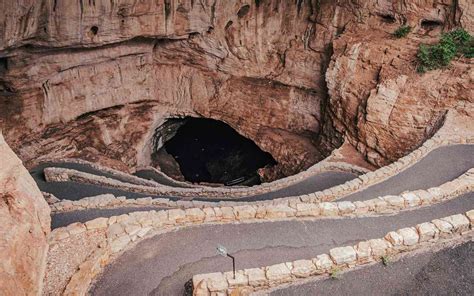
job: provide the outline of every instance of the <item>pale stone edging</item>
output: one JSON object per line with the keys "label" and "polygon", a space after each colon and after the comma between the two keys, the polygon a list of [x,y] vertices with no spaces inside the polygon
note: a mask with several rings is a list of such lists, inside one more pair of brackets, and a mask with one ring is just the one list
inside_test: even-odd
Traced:
{"label": "pale stone edging", "polygon": [[[174,196],[183,197],[206,197],[211,198],[216,197],[223,198],[242,197],[265,193],[279,189],[266,186],[256,186],[259,188],[254,188],[250,187],[246,188],[241,187],[237,188],[208,187],[190,188],[181,188],[162,185],[154,186],[147,186],[128,183],[113,179],[71,169],[54,167],[50,167],[43,169],[47,182],[61,182],[70,181],[107,187],[119,189],[131,192],[154,195]],[[359,168],[355,169],[354,166],[343,163],[336,163],[326,162],[320,164],[317,168],[319,172],[334,171],[350,171],[359,170]],[[311,175],[315,173],[316,168],[310,172],[306,170],[305,174]],[[281,188],[291,185],[280,182]]]}
{"label": "pale stone edging", "polygon": [[321,254],[313,258],[281,263],[259,268],[251,268],[237,271],[234,279],[232,271],[201,274],[193,276],[193,295],[199,296],[216,295],[229,295],[235,290],[236,295],[248,295],[252,292],[277,286],[281,284],[293,282],[316,275],[329,274],[341,270],[382,260],[386,256],[414,250],[430,244],[434,244],[439,240],[445,240],[452,239],[457,236],[472,236],[474,232],[474,209],[462,214],[457,214],[408,227],[395,231],[391,231],[383,238],[362,241],[354,246],[337,247],[329,250],[329,254]]}
{"label": "pale stone edging", "polygon": [[[331,201],[355,192],[374,184],[380,182],[380,179],[386,179],[387,171],[390,176],[395,173],[407,168],[406,163],[413,164],[420,158],[425,156],[431,151],[446,143],[442,141],[437,143],[433,140],[428,140],[424,145],[412,153],[389,166],[385,167],[373,172],[368,173],[345,183],[322,191],[304,195],[273,199],[273,202],[281,203],[286,201],[314,203],[318,203],[322,201]],[[78,210],[93,208],[131,206],[153,206],[170,208],[213,207],[211,206],[222,205],[233,206],[241,204],[241,202],[235,201],[222,201],[218,202],[206,201],[179,200],[175,201],[164,198],[155,198],[147,197],[135,199],[128,199],[123,196],[116,197],[111,194],[103,194],[103,195],[88,197],[76,201],[64,200],[51,204],[52,212],[58,212]],[[55,180],[62,179],[68,179],[70,176],[61,177],[60,173],[55,172],[51,178]],[[247,202],[247,204],[257,204],[260,202]],[[447,143],[452,144],[457,142],[451,140]],[[130,186],[138,186],[136,185],[130,184]],[[409,160],[404,159],[409,157]],[[58,168],[51,168],[55,170]]]}
{"label": "pale stone edging", "polygon": [[156,186],[161,185],[154,181],[145,179],[108,167],[95,163],[80,159],[76,158],[49,158],[40,161],[39,165],[53,162],[54,163],[60,163],[69,164],[67,163],[86,165],[93,169],[104,172],[127,181],[127,182],[135,185],[152,186]]}
{"label": "pale stone edging", "polygon": [[230,206],[218,207],[192,208],[184,210],[180,209],[174,209],[162,211],[136,212],[108,218],[99,218],[83,223],[75,223],[66,227],[55,229],[50,236],[50,246],[73,235],[84,235],[99,230],[107,232],[107,239],[92,253],[90,257],[79,266],[79,270],[73,275],[66,288],[67,293],[86,293],[90,283],[112,257],[129,248],[133,247],[138,241],[162,233],[176,230],[183,227],[227,223],[250,223],[266,221],[287,220],[297,218],[333,218],[377,215],[397,212],[401,210],[424,206],[440,202],[453,198],[458,194],[474,189],[474,170],[455,180],[444,184],[439,187],[402,194],[402,196],[388,196],[361,202],[324,202],[320,204],[306,203],[270,203],[252,206],[248,205],[229,207]]}
{"label": "pale stone edging", "polygon": [[205,186],[193,184],[193,183],[176,180],[170,177],[164,173],[157,169],[153,167],[149,166],[144,166],[146,167],[141,167],[140,170],[150,170],[154,172],[156,174],[161,176],[161,177],[166,179],[176,184],[180,185],[180,187],[185,188],[193,188],[212,187],[210,186]]}
{"label": "pale stone edging", "polygon": [[[329,158],[324,159],[305,170],[296,174],[270,182],[251,187],[240,186],[240,187],[235,186],[231,188],[225,187],[198,186],[184,182],[184,184],[193,186],[183,189],[190,189],[194,188],[198,189],[209,190],[210,195],[218,189],[216,193],[226,197],[238,197],[255,195],[274,191],[296,183],[305,179],[317,173],[329,170],[352,172],[356,174],[361,174],[369,172],[369,170],[365,168],[341,162],[331,162],[326,160]],[[99,164],[90,162],[80,159],[70,159],[72,158],[56,159],[53,158],[42,161],[41,163],[48,162],[66,162],[83,164],[88,165],[98,170],[102,170],[110,174],[125,178],[129,175],[136,182],[129,182],[136,185],[138,185],[135,180],[141,178],[121,172],[117,170],[103,166]],[[163,185],[153,181],[149,181],[154,183],[150,187],[168,188],[166,187],[175,188],[169,186]],[[177,181],[166,176],[169,179],[175,182],[180,182]],[[57,181],[67,181],[60,178]]]}
{"label": "pale stone edging", "polygon": [[[345,183],[318,192],[297,196],[293,196],[285,198],[280,198],[280,200],[287,199],[299,200],[305,202],[312,202],[317,203],[323,201],[331,201],[364,189],[372,185],[379,183],[408,168],[432,151],[443,146],[461,144],[474,144],[474,137],[450,137],[443,139],[439,136],[435,135],[432,139],[427,140],[422,146],[406,156],[389,165],[372,172],[367,173]],[[134,201],[128,200],[122,203],[129,205],[145,205],[156,204],[161,206],[176,207],[178,203],[164,199],[157,199],[150,201],[151,198],[139,198]],[[244,196],[251,194],[260,194],[268,191],[264,188],[247,188],[247,194],[242,194],[242,189],[227,189],[228,193],[224,196],[221,188],[213,188],[212,193],[219,192],[218,197],[231,197],[235,195]],[[195,192],[188,195],[192,197],[201,196],[209,197],[211,192],[200,191],[196,196]],[[77,203],[65,200],[66,208],[73,210]],[[52,178],[67,180],[70,176],[60,177],[56,172]],[[177,192],[170,192],[160,193],[156,192],[155,194],[180,195],[184,195]],[[66,210],[58,203],[57,207],[53,207],[53,211],[61,211]],[[119,184],[124,190],[130,190],[126,183]],[[191,206],[190,201],[182,201],[183,204],[188,203],[187,207]],[[310,175],[314,174],[314,172],[304,171]],[[346,169],[354,169],[350,164]],[[115,202],[116,206],[123,202]],[[336,166],[341,169],[341,163]],[[193,191],[198,191],[201,189],[193,189]],[[228,192],[234,192],[230,196]],[[137,188],[142,187],[131,185]],[[78,204],[78,208],[83,206]],[[117,198],[123,199],[121,196]]]}

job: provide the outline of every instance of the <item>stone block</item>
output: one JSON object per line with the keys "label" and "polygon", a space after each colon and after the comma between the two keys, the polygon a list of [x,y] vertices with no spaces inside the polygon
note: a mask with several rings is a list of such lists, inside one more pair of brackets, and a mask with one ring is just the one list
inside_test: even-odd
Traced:
{"label": "stone block", "polygon": [[474,225],[474,210],[469,210],[471,211],[466,212],[466,217],[469,219],[470,223],[472,229]]}
{"label": "stone block", "polygon": [[339,209],[336,203],[330,202],[322,202],[321,204],[320,202],[320,207],[321,215],[324,216],[338,216],[339,214]]}
{"label": "stone block", "polygon": [[207,207],[202,209],[205,215],[205,221],[208,222],[212,222],[217,221],[216,213],[215,212],[213,208]]}
{"label": "stone block", "polygon": [[425,190],[418,190],[414,192],[420,199],[422,205],[429,205],[435,203],[435,200],[432,194]]}
{"label": "stone block", "polygon": [[226,291],[228,287],[228,283],[223,273],[217,272],[216,273],[212,273],[206,274],[206,276],[207,286],[210,292],[224,292]]}
{"label": "stone block", "polygon": [[439,229],[440,233],[440,237],[442,238],[445,238],[450,236],[454,229],[453,225],[450,223],[444,220],[438,219],[437,219],[430,221]]}
{"label": "stone block", "polygon": [[397,233],[403,237],[403,245],[407,246],[411,246],[417,244],[419,240],[419,236],[415,228],[411,227],[407,227],[409,228],[403,228],[398,230]]}
{"label": "stone block", "polygon": [[244,270],[244,274],[248,276],[249,284],[250,286],[255,287],[263,286],[267,284],[267,279],[265,274],[265,270],[264,270],[260,268],[253,268],[251,269],[246,269]]}
{"label": "stone block", "polygon": [[355,214],[364,214],[368,213],[369,209],[369,207],[365,202],[361,201],[355,201],[354,203],[355,207],[356,205]]}
{"label": "stone block", "polygon": [[168,219],[174,223],[177,224],[184,223],[186,220],[186,214],[184,210],[180,209],[170,209],[172,210],[168,210]]}
{"label": "stone block", "polygon": [[322,254],[317,256],[313,259],[312,260],[315,265],[317,269],[316,273],[320,274],[332,269],[334,265],[334,263],[330,256],[327,254]]}
{"label": "stone block", "polygon": [[395,209],[403,209],[405,206],[405,200],[403,197],[395,195],[389,195],[382,198],[389,204],[389,206]]}
{"label": "stone block", "polygon": [[389,242],[394,246],[402,246],[403,244],[403,238],[401,235],[394,231],[390,231],[385,237],[385,239]]}
{"label": "stone block", "polygon": [[234,221],[235,219],[235,217],[234,212],[232,207],[220,207],[222,215],[221,219],[224,221]]}
{"label": "stone block", "polygon": [[100,217],[102,218],[98,218],[85,222],[85,225],[88,230],[103,228],[106,228],[108,225],[108,218]]}
{"label": "stone block", "polygon": [[266,218],[271,219],[275,219],[282,218],[291,217],[295,216],[296,212],[296,210],[284,204],[279,204],[275,205],[270,205],[266,206]]}
{"label": "stone block", "polygon": [[168,211],[164,210],[160,211],[158,211],[151,216],[152,223],[153,227],[158,228],[167,225],[174,224],[174,221],[170,221],[168,215]]}
{"label": "stone block", "polygon": [[360,264],[364,264],[368,263],[372,261],[372,256],[371,258],[372,253],[370,245],[370,243],[366,241],[362,241],[357,244],[354,248],[356,250],[357,258],[357,263]]}
{"label": "stone block", "polygon": [[319,206],[317,204],[309,203],[297,203],[296,206],[296,216],[301,217],[314,217],[319,216],[320,212]]}
{"label": "stone block", "polygon": [[438,228],[432,223],[427,222],[416,225],[416,228],[419,234],[419,238],[420,242],[423,242],[428,241],[434,239],[438,237],[439,232]]}
{"label": "stone block", "polygon": [[377,199],[373,199],[374,204],[375,212],[380,213],[388,213],[393,212],[393,206],[392,208],[388,202],[387,202],[382,198],[375,198]]}
{"label": "stone block", "polygon": [[249,282],[248,280],[248,276],[243,272],[245,271],[236,271],[235,278],[233,273],[232,271],[230,272],[225,272],[224,275],[228,282],[228,286],[231,288],[242,286],[247,286]]}
{"label": "stone block", "polygon": [[415,207],[421,205],[421,200],[417,195],[412,192],[407,192],[409,193],[403,193],[401,196],[404,198],[406,207]]}
{"label": "stone block", "polygon": [[293,267],[292,271],[291,271],[294,276],[301,278],[305,278],[315,273],[316,271],[316,267],[312,261],[310,260],[298,260],[293,262],[292,263]]}
{"label": "stone block", "polygon": [[275,283],[281,283],[286,282],[291,280],[291,263],[281,263],[279,264],[271,265],[266,268],[266,276],[270,283],[270,284]]}
{"label": "stone block", "polygon": [[240,206],[235,206],[234,209],[234,213],[236,217],[237,220],[241,220],[254,219],[256,215],[256,210],[253,206],[247,205],[244,205]]}
{"label": "stone block", "polygon": [[331,249],[329,252],[331,258],[337,265],[346,264],[350,264],[355,263],[357,259],[357,255],[356,252],[353,247],[349,246],[345,246],[347,247],[339,247]]}
{"label": "stone block", "polygon": [[460,233],[464,232],[468,230],[469,230],[470,221],[469,220],[466,216],[461,214],[456,214],[458,215],[454,215],[446,217],[441,219],[449,223],[453,226],[453,232]]}
{"label": "stone block", "polygon": [[200,222],[204,221],[205,217],[206,217],[205,212],[198,208],[190,208],[185,210],[186,220],[186,221],[194,223]]}
{"label": "stone block", "polygon": [[75,223],[73,223],[67,226],[67,228],[66,228],[70,235],[76,235],[82,233],[86,231],[86,227],[83,223],[77,222]]}
{"label": "stone block", "polygon": [[123,224],[118,223],[114,223],[108,227],[107,233],[107,237],[109,238],[113,238],[121,235],[126,232],[125,231],[122,225]]}
{"label": "stone block", "polygon": [[352,202],[348,201],[340,201],[342,202],[337,202],[338,210],[339,208],[339,213],[342,215],[348,215],[354,213],[355,209],[356,211],[356,207]]}
{"label": "stone block", "polygon": [[124,249],[131,241],[130,237],[126,235],[125,235],[117,238],[110,243],[110,248],[112,253],[115,253],[120,251]]}
{"label": "stone block", "polygon": [[377,260],[381,257],[386,255],[392,246],[387,240],[383,239],[372,239],[368,241],[368,242],[370,246],[371,250],[372,257]]}
{"label": "stone block", "polygon": [[257,219],[261,219],[265,218],[267,213],[267,209],[265,205],[259,205],[257,206],[256,207],[256,217]]}
{"label": "stone block", "polygon": [[124,229],[127,234],[131,237],[132,237],[138,234],[138,232],[142,229],[141,225],[137,224],[124,224]]}

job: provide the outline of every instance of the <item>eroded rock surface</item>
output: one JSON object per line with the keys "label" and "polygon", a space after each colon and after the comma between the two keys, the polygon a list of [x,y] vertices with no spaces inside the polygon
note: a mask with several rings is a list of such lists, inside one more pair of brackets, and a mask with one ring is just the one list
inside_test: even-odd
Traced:
{"label": "eroded rock surface", "polygon": [[50,231],[50,209],[32,178],[22,164],[20,160],[9,147],[0,132],[0,151],[1,159],[0,182],[0,290],[2,295],[40,295],[42,290],[48,244],[46,238]]}
{"label": "eroded rock surface", "polygon": [[[416,3],[400,1],[258,1],[243,0],[221,1],[78,1],[73,5],[51,0],[9,2],[0,20],[4,24],[0,42],[0,93],[0,126],[13,148],[28,166],[48,157],[80,157],[126,170],[149,164],[155,130],[169,118],[189,116],[206,117],[224,121],[240,133],[254,141],[261,149],[270,152],[279,164],[275,171],[264,173],[271,179],[297,172],[322,159],[331,149],[340,144],[342,134],[373,164],[380,165],[389,162],[413,149],[437,129],[447,109],[472,105],[472,71],[471,61],[465,59],[457,60],[451,67],[422,75],[415,72],[415,58],[419,43],[433,43],[442,31],[461,25],[472,32],[473,5],[468,1],[447,1],[433,0]],[[403,22],[414,27],[408,38],[394,39],[392,34]]]}

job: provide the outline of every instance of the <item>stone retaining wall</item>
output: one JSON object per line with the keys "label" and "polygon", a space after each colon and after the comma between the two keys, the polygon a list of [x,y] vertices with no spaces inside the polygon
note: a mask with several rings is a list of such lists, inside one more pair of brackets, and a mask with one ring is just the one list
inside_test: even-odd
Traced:
{"label": "stone retaining wall", "polygon": [[[45,170],[45,174],[48,181],[71,181],[82,182],[111,187],[133,192],[138,192],[146,194],[188,197],[208,197],[212,199],[212,197],[226,198],[240,197],[270,192],[290,185],[288,184],[284,185],[284,179],[273,182],[268,184],[275,184],[276,188],[271,189],[270,187],[262,185],[256,187],[242,188],[215,188],[211,187],[193,188],[176,188],[164,186],[156,187],[152,187],[125,183],[107,178],[67,169],[55,168],[49,168]],[[448,136],[443,132],[437,133],[433,138],[428,140],[420,147],[411,153],[388,166],[383,167],[373,172],[369,172],[343,184],[318,192],[287,198],[299,200],[303,202],[312,202],[331,201],[364,189],[370,186],[383,181],[397,174],[413,165],[430,152],[442,146],[460,144],[474,144],[474,135],[470,136]],[[323,162],[317,164],[307,171],[301,173],[296,177],[289,181],[291,184],[313,175],[318,171],[337,170],[353,171],[359,169],[343,163],[327,163]],[[128,205],[136,204],[141,205],[150,203],[144,199],[139,199],[134,202],[124,202]],[[156,201],[161,206],[166,206],[162,203],[170,203],[170,207],[176,206],[173,202],[169,202],[165,199]],[[75,202],[71,207],[71,202],[66,201],[66,208],[73,210]],[[61,204],[52,209],[60,212],[64,209]]]}
{"label": "stone retaining wall", "polygon": [[64,158],[60,159],[54,158],[42,160],[39,164],[58,163],[74,164],[78,164],[88,166],[93,169],[109,174],[117,178],[129,183],[137,185],[152,186],[159,186],[160,184],[154,181],[141,178],[134,175],[122,172],[105,166],[80,159],[72,158]]}
{"label": "stone retaining wall", "polygon": [[458,236],[472,236],[474,232],[474,209],[466,213],[454,215],[409,227],[390,232],[383,238],[362,241],[353,246],[348,246],[332,248],[328,254],[321,254],[313,258],[305,259],[282,263],[264,267],[241,270],[236,271],[235,279],[232,271],[195,275],[193,279],[194,296],[218,295],[222,296],[229,295],[248,295],[254,291],[277,286],[286,283],[295,282],[308,277],[325,274],[329,275],[342,270],[369,263],[383,260],[384,256],[388,256],[403,252],[410,251],[443,240],[452,239]]}
{"label": "stone retaining wall", "polygon": [[[72,169],[52,167],[43,169],[47,182],[60,182],[71,181],[79,183],[91,184],[105,187],[114,188],[131,192],[155,195],[187,197],[225,198],[240,197],[266,193],[291,185],[280,182],[276,188],[261,185],[257,188],[249,187],[227,188],[229,187],[217,187],[181,188],[162,185],[152,186],[139,185],[123,182],[117,180]],[[306,170],[306,174],[310,175],[327,171],[339,171],[360,172],[358,167],[354,169],[354,166],[343,163],[321,163],[319,166],[310,172]]]}
{"label": "stone retaining wall", "polygon": [[[190,208],[195,207],[200,208],[218,206],[237,206],[242,205],[242,202],[222,201],[221,202],[184,200],[173,201],[165,198],[155,198],[147,197],[135,199],[128,199],[123,196],[116,197],[111,194],[103,194],[97,196],[87,197],[77,201],[63,200],[53,204],[51,206],[53,212],[58,212],[96,208],[130,206],[154,206],[168,208]],[[334,200],[338,195],[338,188],[345,190],[352,187],[348,184],[356,182],[350,181],[346,183],[323,191],[305,195],[281,198],[270,200],[255,202],[247,202],[244,204],[253,205],[271,204],[294,203],[318,203],[322,201]]]}
{"label": "stone retaining wall", "polygon": [[223,206],[212,207],[206,206],[183,209],[173,209],[161,211],[136,212],[108,218],[99,218],[83,223],[75,223],[66,227],[55,229],[50,236],[50,247],[52,248],[63,240],[78,235],[87,237],[89,233],[94,233],[99,230],[107,233],[106,238],[85,262],[78,266],[78,270],[71,278],[66,288],[66,292],[81,295],[87,291],[89,284],[93,278],[110,259],[126,249],[133,247],[137,241],[162,233],[175,230],[184,227],[223,223],[249,223],[267,221],[298,219],[333,218],[364,216],[372,216],[389,213],[394,213],[402,210],[429,205],[447,200],[466,192],[474,190],[474,170],[470,169],[467,173],[452,181],[437,187],[405,193],[399,196],[387,196],[365,201],[349,202],[323,202],[319,204],[285,200],[281,201],[275,201],[257,202],[251,205]]}

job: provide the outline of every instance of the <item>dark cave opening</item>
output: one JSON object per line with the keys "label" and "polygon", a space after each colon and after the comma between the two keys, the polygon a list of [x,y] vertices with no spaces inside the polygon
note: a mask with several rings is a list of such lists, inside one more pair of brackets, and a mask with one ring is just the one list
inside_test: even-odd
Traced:
{"label": "dark cave opening", "polygon": [[[201,118],[186,118],[177,123],[176,119],[170,121],[175,127],[171,138],[161,135],[164,141],[164,145],[154,155],[155,160],[166,154],[171,156],[178,165],[184,180],[195,183],[218,183],[228,185],[252,185],[261,184],[257,169],[277,164],[270,154],[261,150],[253,141],[240,135],[230,126],[220,121]],[[164,161],[169,163],[169,159]]]}

